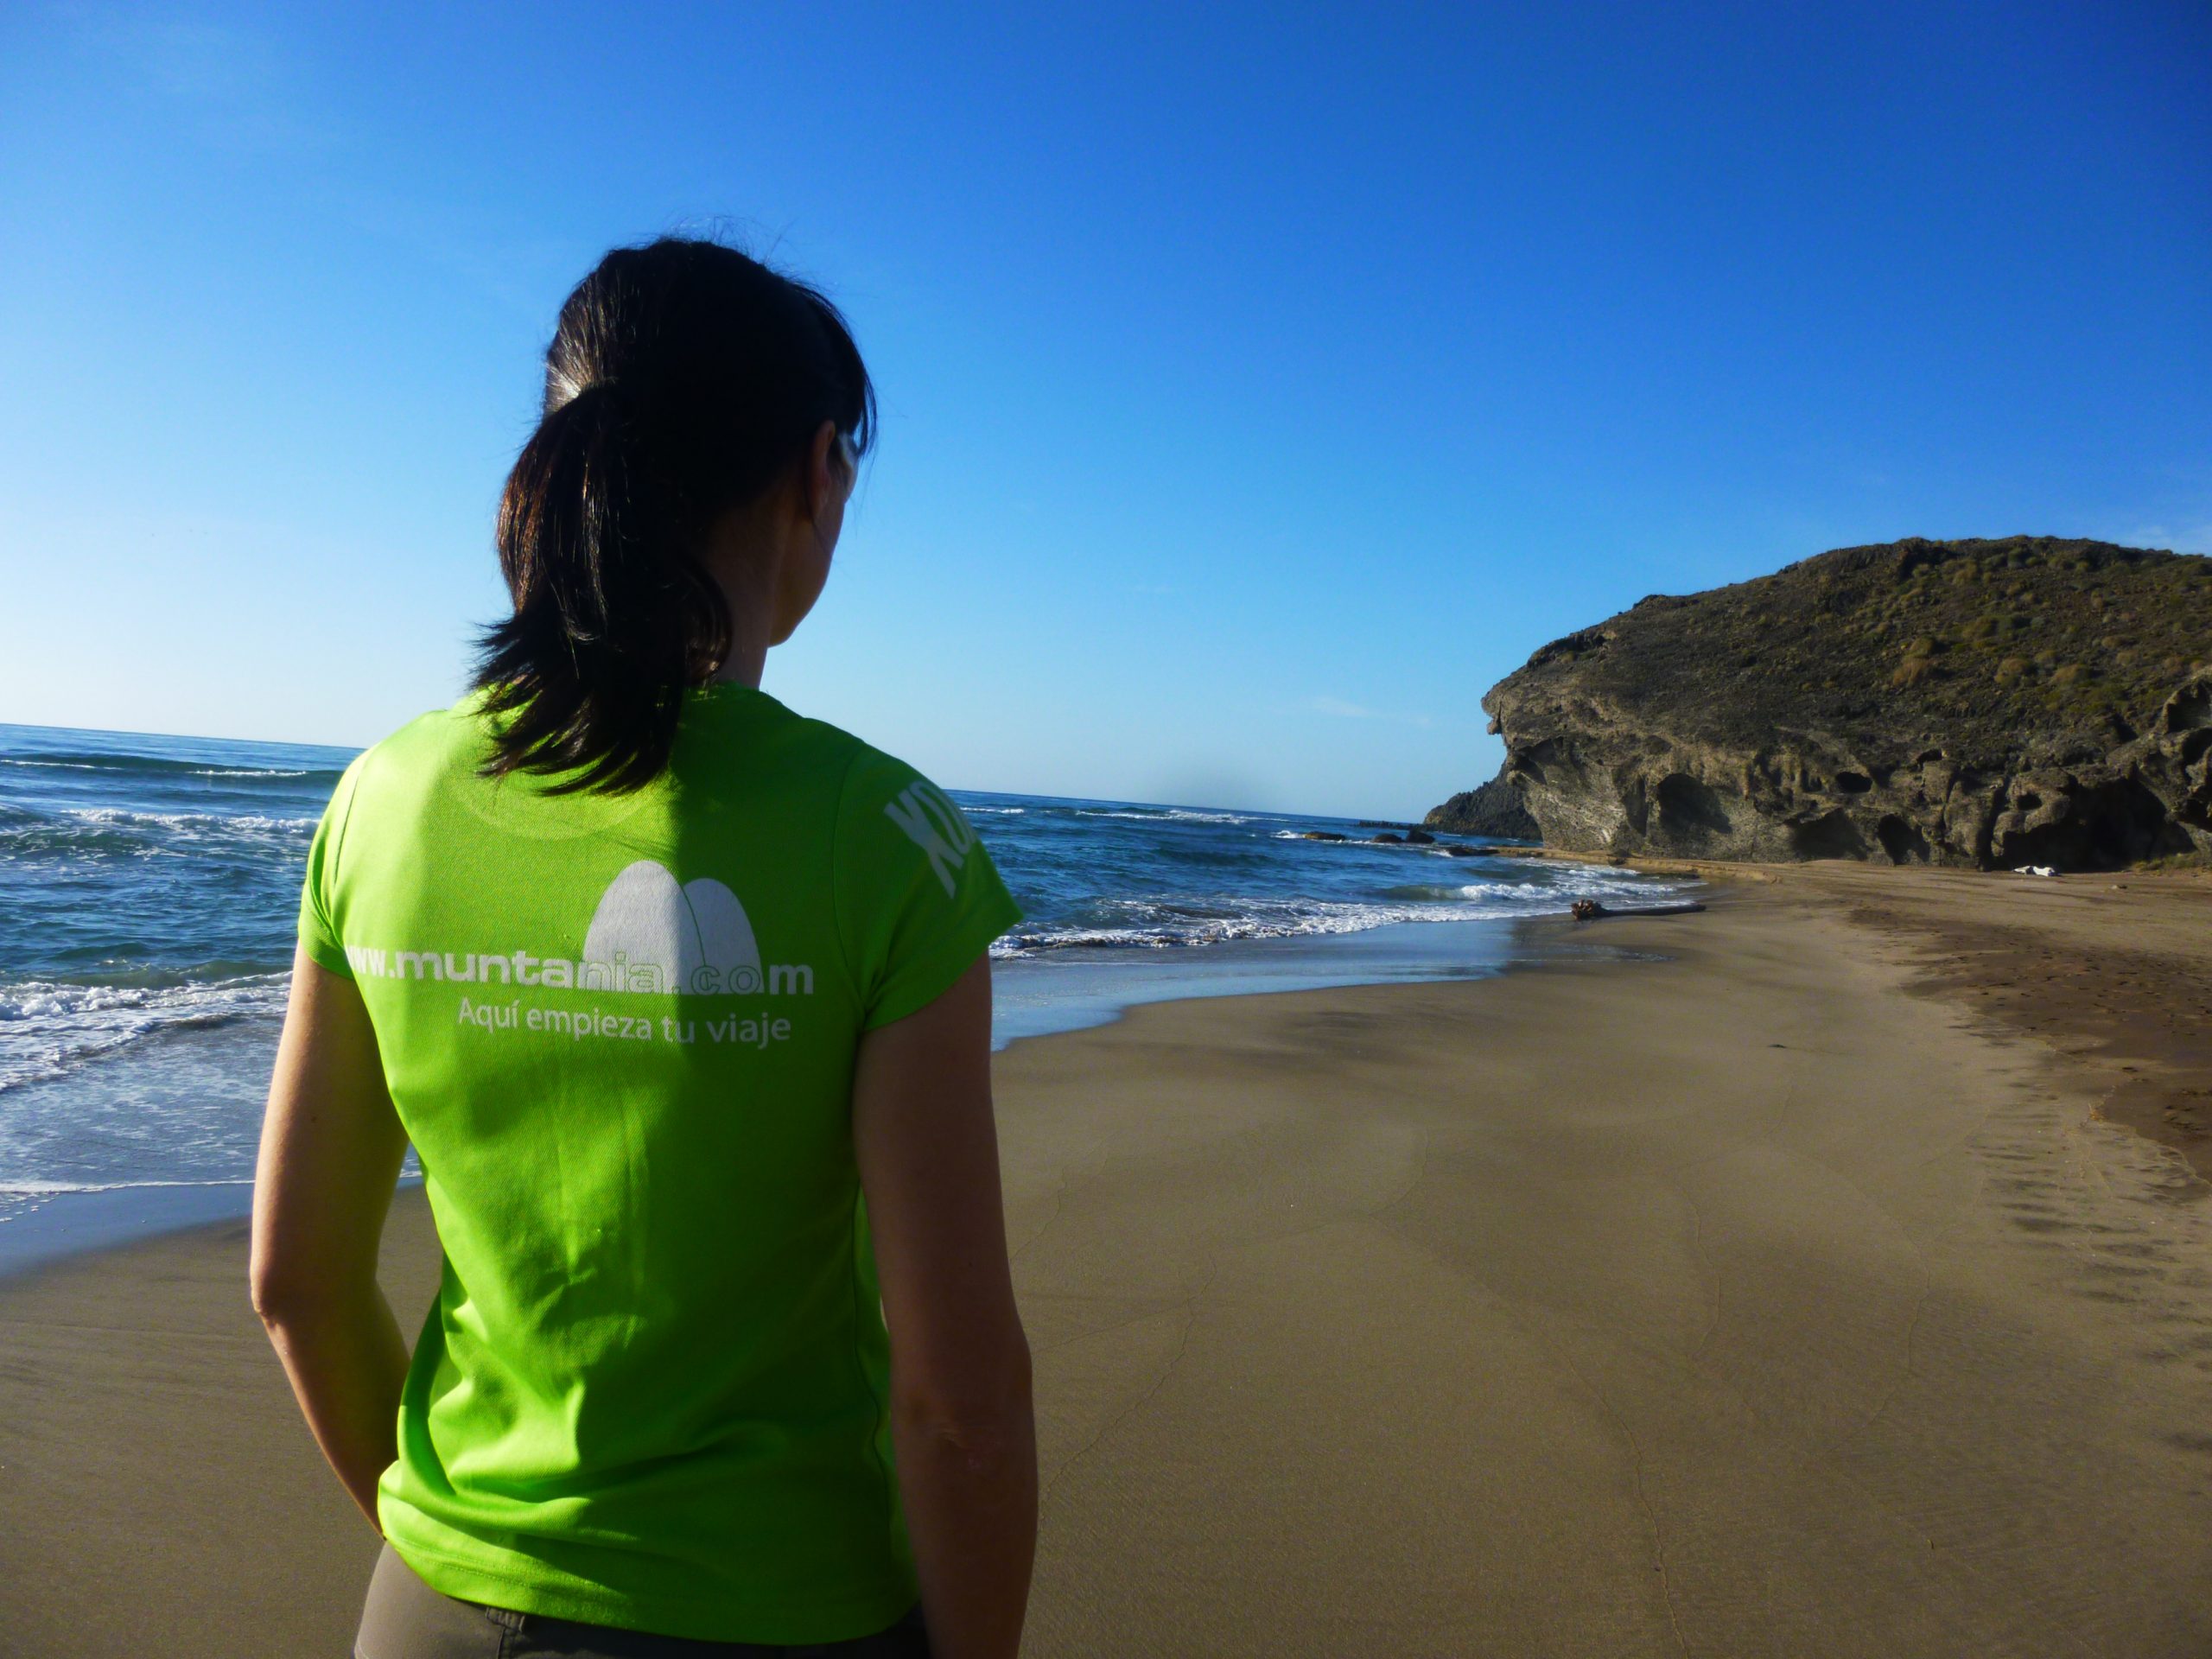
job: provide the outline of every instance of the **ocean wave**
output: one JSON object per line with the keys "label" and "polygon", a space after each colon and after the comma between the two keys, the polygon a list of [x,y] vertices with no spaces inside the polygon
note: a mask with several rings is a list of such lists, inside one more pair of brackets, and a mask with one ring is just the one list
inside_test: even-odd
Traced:
{"label": "ocean wave", "polygon": [[124,1179],[88,1182],[60,1180],[0,1181],[0,1198],[41,1198],[73,1193],[86,1193],[148,1188],[197,1187],[252,1185],[254,1178],[249,1177],[200,1179]]}
{"label": "ocean wave", "polygon": [[1072,810],[1077,817],[1151,823],[1196,823],[1225,824],[1240,824],[1253,822],[1252,816],[1228,812],[1174,807],[1139,809],[1078,807]]}
{"label": "ocean wave", "polygon": [[48,754],[0,756],[0,766],[26,768],[86,771],[144,776],[262,778],[290,780],[310,779],[327,780],[334,785],[342,774],[344,767],[225,767],[203,760],[139,755],[60,752]]}
{"label": "ocean wave", "polygon": [[0,855],[62,855],[77,856],[161,857],[227,847],[282,853],[290,857],[303,854],[318,821],[313,817],[245,813],[168,812],[103,807],[68,808],[46,812],[10,805],[0,808]]}
{"label": "ocean wave", "polygon": [[1512,889],[1513,884],[1501,881],[1479,881],[1462,884],[1410,884],[1382,889],[1382,896],[1395,899],[1419,902],[1446,903],[1482,899]]}
{"label": "ocean wave", "polygon": [[118,1179],[101,1181],[43,1180],[0,1181],[0,1225],[35,1214],[53,1199],[80,1195],[145,1189],[252,1186],[252,1176],[196,1179]]}
{"label": "ocean wave", "polygon": [[266,815],[147,811],[118,808],[64,808],[67,816],[88,823],[176,830],[217,829],[256,831],[314,830],[320,820],[312,817],[277,817]]}
{"label": "ocean wave", "polygon": [[[1628,871],[1577,867],[1573,880],[1535,882],[1497,881],[1389,889],[1376,900],[1225,899],[1142,899],[1113,901],[1096,906],[1108,914],[1071,925],[1027,928],[1010,932],[991,946],[994,957],[1010,959],[1070,949],[1117,947],[1171,949],[1282,938],[1350,934],[1404,923],[1435,923],[1563,914],[1580,898],[1603,896],[1613,908],[1628,910],[1673,898],[1675,890]],[[1116,909],[1126,912],[1128,919],[1112,919]]]}
{"label": "ocean wave", "polygon": [[66,1075],[86,1062],[173,1031],[219,1027],[252,1019],[279,1020],[283,1011],[290,976],[285,972],[264,972],[197,978],[177,971],[127,976],[123,982],[25,980],[0,984],[0,1093]]}
{"label": "ocean wave", "polygon": [[1170,949],[1301,936],[1321,936],[1363,931],[1399,922],[1469,919],[1471,913],[1465,909],[1446,915],[1435,906],[1337,902],[1251,906],[1232,913],[1215,915],[1176,914],[1173,907],[1160,907],[1166,913],[1117,925],[1047,928],[1010,932],[992,947],[994,956],[1014,957],[1067,949],[1111,947]]}

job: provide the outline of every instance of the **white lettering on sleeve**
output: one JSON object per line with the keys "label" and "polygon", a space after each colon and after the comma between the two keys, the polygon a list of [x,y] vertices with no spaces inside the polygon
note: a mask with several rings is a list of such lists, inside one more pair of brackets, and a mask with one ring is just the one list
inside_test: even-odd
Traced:
{"label": "white lettering on sleeve", "polygon": [[[931,868],[950,899],[956,894],[955,874],[974,845],[974,832],[966,830],[964,820],[944,798],[926,783],[918,780],[885,806],[885,814],[927,855]],[[939,822],[959,827],[953,831],[957,840],[950,842],[938,827]]]}

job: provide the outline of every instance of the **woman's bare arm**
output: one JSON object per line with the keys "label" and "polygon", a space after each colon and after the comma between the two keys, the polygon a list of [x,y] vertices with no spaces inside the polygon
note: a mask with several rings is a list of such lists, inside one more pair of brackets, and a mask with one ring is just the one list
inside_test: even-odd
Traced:
{"label": "woman's bare arm", "polygon": [[407,1363],[405,1344],[376,1277],[378,1245],[405,1148],[405,1135],[386,1092],[374,1033],[355,984],[321,968],[302,951],[296,956],[289,1005],[279,1046],[259,1149],[251,1228],[251,1294],[308,1421],[327,1458],[356,1502],[377,1525],[377,1480],[396,1456],[396,1418]]}
{"label": "woman's bare arm", "polygon": [[1028,1349],[1014,1305],[1005,1236],[989,1077],[990,989],[988,961],[981,957],[954,986],[922,1010],[865,1034],[858,1055],[853,1113],[855,1143],[873,1232],[892,1351],[893,1426],[900,1487],[933,1650],[940,1659],[1011,1659],[1018,1649],[1029,1587],[1036,1528],[1037,1477]]}

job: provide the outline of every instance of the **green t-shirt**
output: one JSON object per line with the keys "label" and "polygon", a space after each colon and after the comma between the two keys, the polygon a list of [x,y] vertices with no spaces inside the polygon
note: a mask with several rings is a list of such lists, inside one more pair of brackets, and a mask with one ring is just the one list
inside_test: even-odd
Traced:
{"label": "green t-shirt", "polygon": [[552,794],[533,778],[480,779],[487,729],[474,699],[416,720],[347,768],[313,842],[298,926],[309,956],[357,983],[375,1029],[390,1094],[419,1158],[445,1257],[441,1291],[413,1357],[378,1511],[390,1543],[435,1589],[497,1606],[696,1638],[796,1644],[852,1638],[893,1624],[916,1599],[886,1419],[887,1347],[850,1136],[850,1086],[860,1033],[921,1009],[1020,915],[962,813],[914,770],[753,689],[721,684],[690,696],[669,772],[634,795]]}

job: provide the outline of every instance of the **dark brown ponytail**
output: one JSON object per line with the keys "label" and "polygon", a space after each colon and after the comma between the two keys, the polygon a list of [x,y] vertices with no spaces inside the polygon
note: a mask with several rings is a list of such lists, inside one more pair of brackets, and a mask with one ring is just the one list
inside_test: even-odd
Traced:
{"label": "dark brown ponytail", "polygon": [[842,317],[820,293],[718,243],[665,238],[610,253],[567,299],[548,350],[543,416],[510,474],[500,504],[496,539],[514,613],[486,631],[474,682],[494,719],[491,776],[515,771],[565,774],[551,788],[632,791],[666,768],[686,692],[710,679],[730,645],[731,624],[721,593],[698,558],[706,531],[728,511],[755,500],[798,466],[823,422],[832,422],[858,456],[872,437],[874,401],[867,372]]}

